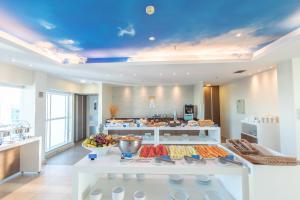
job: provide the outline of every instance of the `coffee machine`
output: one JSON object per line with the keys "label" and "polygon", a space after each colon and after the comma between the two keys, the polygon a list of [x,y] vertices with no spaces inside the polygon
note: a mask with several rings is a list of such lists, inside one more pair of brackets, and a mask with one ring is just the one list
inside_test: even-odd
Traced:
{"label": "coffee machine", "polygon": [[196,118],[197,115],[196,106],[191,104],[187,105],[187,103],[184,107],[184,119],[185,121],[194,120],[192,119]]}

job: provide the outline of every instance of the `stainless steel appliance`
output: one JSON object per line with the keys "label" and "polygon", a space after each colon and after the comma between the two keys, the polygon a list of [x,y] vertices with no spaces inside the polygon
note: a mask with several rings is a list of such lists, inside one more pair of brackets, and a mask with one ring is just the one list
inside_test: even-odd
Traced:
{"label": "stainless steel appliance", "polygon": [[184,120],[186,121],[193,120],[195,116],[197,116],[196,106],[191,104],[189,105],[185,105],[184,108]]}

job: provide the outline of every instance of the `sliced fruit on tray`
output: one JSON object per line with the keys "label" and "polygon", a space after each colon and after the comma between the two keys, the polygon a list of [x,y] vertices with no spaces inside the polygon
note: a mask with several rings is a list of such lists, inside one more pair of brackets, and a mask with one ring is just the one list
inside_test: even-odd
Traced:
{"label": "sliced fruit on tray", "polygon": [[166,146],[162,145],[155,146],[151,145],[147,145],[143,146],[140,152],[140,157],[147,158],[151,158],[160,156],[164,156],[168,155],[168,151]]}
{"label": "sliced fruit on tray", "polygon": [[197,153],[193,147],[191,146],[184,146],[170,145],[172,146],[168,146],[168,151],[171,158],[172,159],[183,159],[184,156],[188,156],[191,157],[192,155],[196,155]]}
{"label": "sliced fruit on tray", "polygon": [[197,152],[202,158],[207,158],[205,159],[212,158],[225,157],[229,155],[230,154],[221,148],[215,145],[211,146],[207,145],[198,145],[194,147]]}

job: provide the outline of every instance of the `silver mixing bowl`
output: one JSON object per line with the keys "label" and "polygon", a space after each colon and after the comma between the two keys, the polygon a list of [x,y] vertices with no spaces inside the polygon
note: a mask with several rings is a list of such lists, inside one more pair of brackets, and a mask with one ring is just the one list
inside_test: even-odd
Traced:
{"label": "silver mixing bowl", "polygon": [[119,149],[120,149],[122,153],[129,153],[136,154],[139,150],[142,145],[142,139],[134,140],[124,140],[120,139],[119,142]]}

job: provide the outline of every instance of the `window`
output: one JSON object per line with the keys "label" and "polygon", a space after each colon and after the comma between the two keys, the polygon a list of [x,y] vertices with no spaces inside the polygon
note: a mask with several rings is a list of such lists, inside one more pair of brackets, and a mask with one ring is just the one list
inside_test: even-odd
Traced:
{"label": "window", "polygon": [[15,122],[20,120],[21,97],[22,95],[22,88],[12,87],[0,86],[0,123],[3,124],[11,124]]}
{"label": "window", "polygon": [[56,148],[71,142],[72,138],[71,136],[72,130],[72,115],[71,117],[72,109],[72,99],[70,94],[54,92],[47,92],[46,95],[46,152],[50,151]]}

